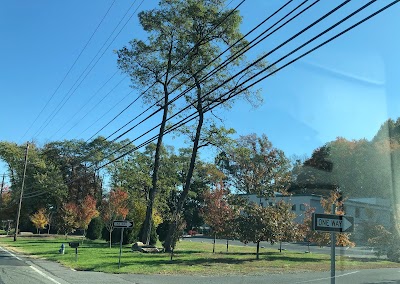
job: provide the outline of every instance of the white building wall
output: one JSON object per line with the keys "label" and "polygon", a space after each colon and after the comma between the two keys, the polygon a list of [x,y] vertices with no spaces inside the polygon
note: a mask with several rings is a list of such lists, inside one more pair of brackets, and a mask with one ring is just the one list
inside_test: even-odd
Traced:
{"label": "white building wall", "polygon": [[[391,221],[391,213],[390,204],[388,200],[373,198],[362,198],[358,199],[349,199],[344,202],[345,211],[346,215],[354,217],[356,226],[365,222],[371,222],[379,224],[389,228]],[[255,195],[242,195],[245,197],[251,202],[265,206],[269,206],[281,200],[292,204],[292,209],[297,215],[295,221],[302,224],[303,222],[307,208],[315,208],[315,213],[324,213],[324,210],[321,205],[321,196],[315,195],[300,195],[284,196],[280,195],[275,197],[267,198],[261,198]]]}

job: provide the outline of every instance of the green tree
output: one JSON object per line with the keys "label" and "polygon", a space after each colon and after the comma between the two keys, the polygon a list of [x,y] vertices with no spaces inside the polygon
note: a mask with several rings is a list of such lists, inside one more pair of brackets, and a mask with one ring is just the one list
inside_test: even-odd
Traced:
{"label": "green tree", "polygon": [[78,204],[82,202],[87,195],[94,196],[97,200],[101,200],[101,179],[93,169],[92,165],[96,165],[95,157],[103,157],[99,153],[100,150],[96,148],[94,141],[89,144],[82,140],[67,140],[48,143],[43,148],[43,153],[46,161],[56,166],[61,172],[64,183],[68,188],[68,200],[73,201]]}
{"label": "green tree", "polygon": [[[149,243],[150,237],[154,204],[158,187],[158,177],[161,160],[162,143],[167,121],[168,113],[172,108],[170,104],[170,93],[176,89],[180,89],[181,76],[177,75],[181,66],[177,63],[183,55],[184,42],[180,41],[181,37],[179,27],[184,23],[185,19],[181,17],[178,10],[170,10],[169,13],[161,8],[139,13],[139,21],[144,31],[148,33],[147,42],[137,39],[132,40],[129,47],[125,47],[118,51],[118,66],[124,72],[130,75],[133,85],[141,89],[147,89],[144,93],[143,99],[145,103],[154,105],[163,111],[155,152],[151,183],[147,204],[146,217],[143,230],[142,242]],[[160,6],[173,5],[174,1],[164,1],[160,1]]]}
{"label": "green tree", "polygon": [[[116,187],[120,186],[127,189],[129,193],[131,206],[135,207],[139,211],[132,216],[135,221],[135,227],[130,237],[135,240],[139,231],[143,232],[144,228],[143,223],[146,219],[146,214],[151,196],[152,180],[152,172],[157,145],[151,143],[142,151],[136,151],[115,162],[110,168],[112,186]],[[168,199],[171,191],[181,185],[181,176],[182,160],[175,152],[173,147],[165,146],[160,148],[160,161],[162,161],[163,167],[159,168],[157,185],[158,191],[152,206],[152,224],[158,223],[153,221],[153,216],[158,213],[167,218],[169,213],[169,208]],[[143,204],[145,208],[145,215],[142,219],[143,208]],[[142,240],[143,234],[138,238]],[[152,233],[156,229],[152,227]]]}
{"label": "green tree", "polygon": [[[120,64],[127,73],[132,74],[135,69],[130,67],[139,65],[137,69],[140,76],[136,76],[142,85],[148,85],[148,78],[152,78],[158,83],[159,91],[162,95],[163,100],[160,104],[164,111],[163,119],[160,128],[161,140],[165,119],[167,115],[167,105],[172,88],[170,84],[175,84],[176,88],[189,88],[185,93],[185,100],[193,107],[198,116],[197,121],[192,125],[194,133],[192,153],[189,167],[178,203],[176,215],[181,213],[189,191],[202,132],[203,125],[211,125],[207,132],[211,134],[217,128],[205,121],[204,115],[208,107],[227,100],[233,96],[226,96],[223,100],[219,99],[224,92],[236,86],[237,82],[230,81],[221,88],[215,88],[229,76],[229,72],[240,65],[241,57],[237,57],[233,62],[230,68],[223,68],[213,76],[213,80],[202,80],[209,71],[213,70],[224,58],[215,59],[223,46],[229,46],[242,37],[239,28],[241,20],[238,12],[229,10],[223,11],[226,1],[204,1],[162,0],[158,8],[140,14],[139,18],[144,29],[150,33],[149,44],[138,41],[133,41],[130,49],[125,48],[118,52]],[[165,242],[167,251],[171,248],[171,238],[175,229],[172,221],[169,236]],[[153,187],[152,191],[156,192],[157,182],[157,171],[153,171]],[[229,50],[227,57],[244,44],[239,44]],[[145,221],[150,225],[150,208]],[[203,98],[204,94],[215,89],[209,97]],[[155,160],[154,170],[160,165]],[[138,46],[142,56],[137,56]],[[149,203],[151,208],[151,196]]]}
{"label": "green tree", "polygon": [[286,157],[283,151],[275,148],[265,134],[260,137],[254,134],[239,137],[231,147],[227,148],[221,156],[220,154],[218,163],[227,175],[228,179],[237,190],[249,194],[256,194],[261,197],[274,196],[274,192],[284,192],[289,187],[291,176],[291,166],[290,162]]}
{"label": "green tree", "polygon": [[90,240],[94,240],[99,239],[101,238],[102,232],[104,225],[100,217],[96,217],[92,219],[88,226],[87,232],[86,235]]}
{"label": "green tree", "polygon": [[[30,143],[30,147],[26,173],[23,201],[23,205],[21,211],[21,225],[27,229],[29,225],[29,215],[42,208],[60,207],[62,203],[67,195],[67,187],[64,183],[61,172],[57,166],[45,158],[42,148],[38,148],[34,143]],[[11,209],[12,204],[16,204],[19,198],[22,181],[24,161],[24,153],[26,145],[18,145],[14,143],[4,142],[0,142],[0,157],[7,165],[11,183],[9,195],[11,202],[6,208]],[[10,211],[6,209],[2,213],[8,219],[14,219],[14,214],[15,210]]]}
{"label": "green tree", "polygon": [[[184,36],[181,40],[188,46],[193,47],[193,53],[189,54],[183,62],[183,74],[190,79],[190,83],[186,84],[191,91],[185,95],[186,102],[192,107],[188,112],[195,112],[197,117],[194,123],[183,128],[184,133],[188,133],[192,144],[192,151],[191,158],[183,189],[178,201],[176,215],[181,214],[186,199],[190,189],[198,152],[200,148],[211,145],[221,137],[225,138],[224,133],[231,131],[218,126],[212,121],[211,117],[207,118],[204,114],[214,105],[224,103],[229,108],[234,92],[228,93],[232,88],[236,87],[238,92],[242,91],[237,81],[225,81],[234,70],[235,63],[239,66],[242,58],[238,57],[234,64],[228,68],[222,69],[213,76],[213,80],[203,80],[209,71],[216,67],[222,61],[214,60],[220,52],[221,43],[231,45],[242,37],[239,28],[241,20],[239,13],[228,10],[221,12],[225,1],[176,1],[181,5],[175,8],[181,8],[182,17],[188,19],[188,27],[183,29]],[[171,223],[165,246],[166,250],[170,250],[172,243],[172,237],[176,229],[173,222]],[[230,52],[234,52],[236,48],[231,48]],[[245,73],[241,78],[247,78]]]}
{"label": "green tree", "polygon": [[276,233],[276,229],[278,225],[277,221],[274,217],[275,211],[274,213],[273,207],[263,207],[257,204],[252,203],[245,206],[240,214],[237,219],[238,232],[239,240],[245,243],[253,242],[257,244],[256,255],[256,259],[259,259],[259,250],[261,241],[268,241],[274,243],[278,241]]}

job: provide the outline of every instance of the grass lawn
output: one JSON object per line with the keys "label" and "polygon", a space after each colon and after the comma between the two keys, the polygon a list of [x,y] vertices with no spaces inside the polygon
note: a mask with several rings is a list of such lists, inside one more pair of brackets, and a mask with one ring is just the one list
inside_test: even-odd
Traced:
{"label": "grass lawn", "polygon": [[[216,245],[216,254],[212,254],[212,244],[208,243],[186,242],[178,242],[173,261],[170,261],[170,255],[165,253],[155,254],[145,254],[131,251],[130,246],[123,246],[120,270],[118,266],[119,246],[115,245],[110,249],[105,241],[93,241],[85,240],[78,250],[78,260],[75,262],[75,249],[68,247],[68,242],[77,240],[70,236],[67,241],[64,237],[19,237],[17,242],[13,242],[12,238],[2,237],[0,241],[0,245],[16,251],[55,261],[77,270],[100,271],[114,273],[161,274],[230,275],[238,274],[259,275],[269,273],[278,273],[300,271],[328,271],[330,267],[330,256],[321,254],[310,254],[285,251],[281,252],[274,250],[261,248],[260,260],[255,260],[255,247],[230,246],[229,253],[225,253],[225,245]],[[336,270],[379,268],[388,267],[400,267],[398,263],[375,259],[351,259],[347,257],[337,257]],[[64,255],[59,254],[58,251],[63,242],[67,248]]]}

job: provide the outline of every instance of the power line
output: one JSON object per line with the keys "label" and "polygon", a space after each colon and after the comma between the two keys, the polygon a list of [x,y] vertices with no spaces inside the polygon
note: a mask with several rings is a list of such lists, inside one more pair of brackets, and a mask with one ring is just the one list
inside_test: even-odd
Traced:
{"label": "power line", "polygon": [[[81,74],[67,93],[54,110],[48,117],[39,129],[34,135],[35,136],[39,135],[50,123],[54,118],[60,111],[84,81],[100,60],[104,55],[111,45],[119,35],[134,15],[142,4],[143,4],[144,0],[142,0],[135,10],[111,41],[91,67],[90,69],[89,68],[98,55],[106,44],[127,14],[131,8],[135,4],[137,0],[135,0],[132,4],[127,11],[108,38],[104,43],[97,53],[92,59],[85,69]],[[85,74],[88,69],[89,71]],[[84,76],[82,79],[83,74]],[[79,81],[82,78],[80,82]]]}
{"label": "power line", "polygon": [[[138,98],[137,98],[122,111],[118,114],[109,122],[93,135],[89,138],[89,140],[97,134],[106,127],[124,112],[135,102],[146,93],[154,86],[155,86],[157,82],[153,82],[147,89],[140,94]],[[189,49],[172,67],[175,67],[184,58],[191,52],[195,49],[195,47],[201,43],[207,35],[205,35],[197,42],[196,42],[195,46]],[[235,11],[247,0],[242,0],[239,4],[226,15],[217,25],[213,27],[213,31],[214,30],[219,26]],[[123,128],[134,120],[138,117],[139,117],[143,114],[162,101],[162,99],[161,99],[148,108],[143,112],[135,118],[126,124],[117,131],[117,132]],[[165,72],[161,77],[165,76],[167,72]],[[159,111],[163,109],[164,108],[160,108]],[[231,1],[227,6],[232,2],[233,1]],[[182,71],[178,73],[179,75]],[[110,136],[106,138],[107,140]],[[288,2],[290,3],[292,0]],[[176,90],[176,89],[172,91],[172,92]],[[112,135],[116,133],[114,131],[114,133]],[[288,4],[284,5],[285,6]]]}
{"label": "power line", "polygon": [[57,130],[49,139],[51,140],[63,127],[74,119],[77,115],[77,114],[81,112],[84,107],[88,105],[91,100],[105,87],[118,72],[117,70],[99,89],[83,104],[79,110],[75,112],[75,114]]}
{"label": "power line", "polygon": [[93,110],[99,106],[101,102],[102,102],[124,81],[127,77],[128,76],[125,76],[107,93],[102,97],[100,101],[99,101],[87,112],[86,113],[83,117],[72,126],[70,127],[68,131],[63,134],[62,137],[64,137],[77,125],[90,114]]}
{"label": "power line", "polygon": [[[235,75],[227,79],[222,83],[216,87],[211,91],[207,93],[209,94],[218,89],[232,80],[250,68],[260,62],[268,56],[312,27],[330,15],[335,12],[349,2],[351,0],[347,0],[311,24],[269,52],[255,61],[244,69]],[[118,136],[111,141],[113,142],[120,138],[153,116],[163,108],[160,108]],[[307,10],[316,4],[320,0],[316,0],[310,5],[301,11],[296,15],[262,39],[265,40],[269,36]],[[171,104],[194,88],[195,85],[194,84],[175,98],[167,103]],[[258,42],[249,48],[244,48],[239,51],[245,50],[245,53],[262,41],[258,41]],[[177,115],[187,109],[192,105],[188,104],[186,107],[173,116],[173,117]],[[281,21],[293,12],[294,10],[288,14],[277,22],[272,27]],[[203,82],[210,77],[207,75],[199,80]],[[219,67],[218,67],[208,74],[215,74],[214,70],[220,71]],[[111,136],[123,128],[119,128],[119,129],[110,135],[105,139],[107,139]],[[134,120],[143,114],[143,112],[137,116],[132,120]],[[161,124],[157,125],[150,130],[153,130]],[[298,9],[301,5],[300,5],[294,9]],[[237,58],[237,53],[236,56],[233,60]],[[123,127],[127,125],[125,124]],[[266,29],[269,30],[270,28]]]}
{"label": "power line", "polygon": [[[230,99],[257,84],[263,80],[276,73],[318,49],[348,32],[363,23],[399,2],[399,0],[396,0],[375,12],[358,22],[354,24],[311,49],[266,75],[230,96],[229,100]],[[305,43],[301,45],[280,59],[274,62],[271,66],[276,64],[283,60],[303,47],[308,44],[314,41],[321,36],[325,34],[345,21],[377,0],[375,0],[368,3],[332,26],[316,36],[309,40]],[[95,170],[98,170],[110,164],[136,150],[150,143],[156,139],[157,139],[158,134],[133,149],[114,159],[96,168]],[[189,115],[190,119],[185,118],[183,124],[179,122],[175,124],[172,128],[166,130],[165,133],[168,133],[196,118],[196,116],[190,117]],[[217,104],[212,106],[206,110],[206,112],[210,111],[224,102],[224,100],[220,100]],[[238,86],[228,92],[236,91],[240,86]],[[248,81],[242,83],[244,84],[248,82]],[[252,80],[253,78],[248,79]]]}
{"label": "power line", "polygon": [[[109,113],[119,104],[130,95],[133,91],[132,89],[131,91],[126,94],[122,99],[111,108],[100,116],[97,120],[90,125],[84,130],[81,133],[81,134],[85,132],[89,129],[93,127],[98,121]],[[126,107],[116,116],[104,126],[89,138],[84,142],[86,143],[92,139],[95,136],[102,130],[115,120],[116,118],[131,106],[141,97],[139,96]]]}
{"label": "power line", "polygon": [[87,42],[86,43],[73,63],[59,84],[56,89],[51,96],[47,101],[45,105],[41,110],[29,127],[27,131],[24,134],[20,141],[25,137],[35,123],[46,108],[55,95],[70,73],[73,68],[74,67],[81,56],[86,49],[89,44],[101,25],[116,1],[117,0],[114,0],[109,7],[104,15]]}
{"label": "power line", "polygon": [[[301,34],[326,17],[340,8],[346,3],[351,0],[348,1],[340,5],[315,22],[311,25],[304,29],[300,32],[263,57],[252,64],[237,74],[228,79],[216,88],[213,91],[224,85],[248,69],[256,64],[264,58],[293,39]],[[112,142],[117,140],[153,116],[163,108],[158,109],[135,125],[118,136],[111,141]],[[266,36],[262,39],[265,40],[269,36],[300,15],[316,4],[320,0],[316,0],[310,5],[304,9],[282,25]],[[112,153],[107,157],[111,156],[129,145],[145,135],[156,129],[161,124],[158,124],[135,139],[129,143],[121,147]],[[305,3],[305,1],[299,5],[273,25],[273,27],[291,14]],[[168,105],[172,103],[189,91],[187,90],[182,93],[172,100],[168,102]],[[181,113],[190,107],[190,103],[188,106],[178,112],[178,113],[167,119],[167,121]],[[129,123],[136,119],[152,107],[154,106],[154,104],[130,121]],[[115,131],[106,138],[106,140],[127,125],[126,123],[124,126]],[[248,51],[261,41],[259,41],[250,48],[244,50]],[[245,37],[243,37],[233,44],[234,45],[241,41]],[[277,13],[276,12],[267,18],[268,19]],[[188,90],[194,89],[192,85]],[[201,78],[201,82],[203,82],[205,78]],[[277,10],[280,11],[286,4],[281,8]],[[267,31],[271,29],[271,28],[268,28]],[[200,69],[196,74],[201,71]],[[247,36],[250,32],[246,34]]]}
{"label": "power line", "polygon": [[[245,71],[259,62],[267,56],[271,54],[286,44],[306,31],[339,9],[349,2],[351,0],[348,0],[339,5],[305,28],[279,45],[271,51],[263,56],[263,57],[257,60],[232,77],[226,80],[221,84],[217,87],[203,96],[202,98],[221,87]],[[158,124],[135,139],[128,143],[124,145],[106,157],[107,158],[111,156],[129,145],[158,127],[161,124]],[[132,130],[147,119],[146,118],[117,137],[112,140],[115,141],[127,133]],[[177,113],[171,117],[168,118],[167,121],[181,113],[185,110],[189,108],[192,104],[188,104],[184,109],[182,109]],[[264,69],[264,72],[273,66],[272,65]],[[310,6],[314,5],[317,1],[310,5]],[[153,113],[151,116],[155,114]],[[306,8],[307,9],[310,7]]]}
{"label": "power line", "polygon": [[48,193],[50,193],[46,190],[37,190],[37,191],[26,193],[28,194],[24,194],[22,198],[25,199],[33,198],[36,197],[44,195]]}
{"label": "power line", "polygon": [[[98,133],[113,121],[119,116],[126,110],[143,95],[149,90],[157,83],[155,82],[143,92],[132,102],[122,111],[116,116],[108,123],[104,126],[101,130],[97,131],[95,135]],[[214,30],[224,22],[229,16],[233,14],[233,12],[239,8],[245,1],[246,0],[242,0],[239,4],[226,15],[218,24],[213,27],[213,31]],[[175,66],[186,56],[196,47],[192,47],[180,58],[178,62],[176,62],[174,66]],[[207,35],[205,35],[197,42],[196,42],[195,46],[200,44],[204,39]],[[150,106],[149,108],[139,115],[140,116],[145,112],[151,108]],[[114,133],[109,136],[105,139],[107,140],[110,136],[114,134]],[[86,141],[86,142],[91,139],[94,135],[91,135],[93,136]],[[163,76],[167,73],[165,72]],[[229,5],[232,1],[228,4]],[[115,141],[115,140],[116,139],[112,140]],[[290,0],[289,3],[291,2]],[[286,6],[285,4],[284,7]]]}
{"label": "power line", "polygon": [[[297,61],[307,55],[311,53],[337,38],[348,32],[354,28],[389,8],[400,1],[400,0],[394,1],[353,25],[332,37],[306,52],[266,75],[254,82],[247,86],[243,89],[231,96],[229,99],[241,93],[283,69]],[[337,26],[356,14],[370,5],[377,0],[372,0],[360,8],[326,30],[300,46],[274,63],[275,64],[281,61],[324,34],[328,32]],[[106,163],[96,168],[98,170],[131,153],[148,144],[152,142],[157,138],[158,134],[133,149]],[[185,118],[166,131],[164,134],[168,133],[189,122],[197,118],[197,116],[192,116],[196,113],[193,114]],[[219,105],[226,101],[220,101],[215,105],[206,110],[206,113]],[[237,90],[238,86],[232,90]],[[242,84],[246,83],[247,81],[243,83]]]}

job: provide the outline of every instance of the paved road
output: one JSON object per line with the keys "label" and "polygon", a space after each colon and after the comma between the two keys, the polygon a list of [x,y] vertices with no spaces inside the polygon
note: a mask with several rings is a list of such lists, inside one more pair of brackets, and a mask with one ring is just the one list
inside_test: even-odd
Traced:
{"label": "paved road", "polygon": [[[374,258],[376,257],[374,253],[370,248],[364,247],[356,247],[352,248],[344,247],[336,247],[336,255],[353,257],[362,258]],[[299,252],[305,252],[309,250],[307,244],[288,243],[284,242],[282,244],[282,249]],[[311,253],[330,254],[330,247],[309,246]],[[183,241],[202,242],[207,242],[212,243],[213,239],[209,238],[197,237],[191,237],[189,238],[184,238]],[[272,245],[268,242],[261,242],[260,245],[263,248],[272,248],[278,250],[279,248],[279,244],[274,244]],[[229,245],[239,245],[243,246],[246,245],[239,241],[229,241]],[[226,240],[221,239],[217,239],[218,244],[226,244]],[[245,246],[250,246],[254,247],[257,245],[253,243],[250,243]]]}
{"label": "paved road", "polygon": [[31,284],[35,283],[46,284],[50,283],[55,284],[53,282],[39,273],[35,267],[24,261],[18,257],[0,248],[0,284]]}
{"label": "paved road", "polygon": [[[126,284],[130,283],[141,284],[201,284],[205,283],[214,284],[283,284],[330,283],[329,272],[319,272],[272,274],[261,276],[250,276],[208,277],[184,275],[176,276],[124,274],[108,274],[96,272],[73,271],[56,263],[44,260],[33,259],[26,257],[13,255],[0,248],[0,284],[50,284],[84,284],[88,283],[105,284]],[[395,269],[382,269],[354,271],[342,271],[337,273],[336,284],[342,284],[348,283],[355,284],[389,284],[400,283],[400,267]]]}

